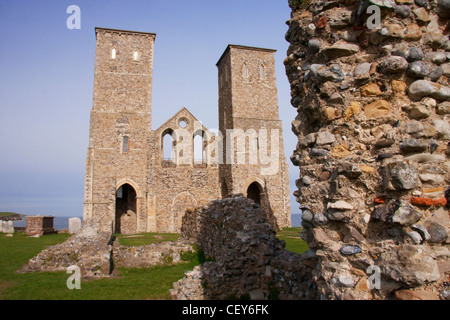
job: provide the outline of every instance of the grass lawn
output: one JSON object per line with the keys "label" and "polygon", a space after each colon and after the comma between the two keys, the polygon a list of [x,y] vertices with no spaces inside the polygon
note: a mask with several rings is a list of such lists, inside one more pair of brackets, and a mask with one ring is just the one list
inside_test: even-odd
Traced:
{"label": "grass lawn", "polygon": [[120,274],[117,278],[82,281],[80,290],[67,290],[66,281],[70,275],[63,272],[47,272],[43,273],[37,272],[18,274],[15,271],[47,246],[63,242],[70,235],[64,234],[48,235],[38,238],[31,238],[22,233],[15,233],[13,237],[9,238],[0,233],[0,299],[35,300],[41,299],[50,300],[61,300],[80,299],[93,300],[100,299],[104,300],[113,299],[117,300],[146,299],[158,300],[163,299],[170,299],[169,290],[175,282],[182,278],[185,272],[192,269],[200,263],[197,255],[191,255],[190,261],[178,265],[162,266],[157,266],[149,268],[135,269],[119,268]]}
{"label": "grass lawn", "polygon": [[131,246],[135,246],[146,245],[160,242],[165,241],[177,241],[180,236],[179,234],[171,233],[140,233],[142,234],[130,235],[126,235],[116,234],[120,245]]}
{"label": "grass lawn", "polygon": [[295,227],[291,228],[286,228],[278,232],[277,233],[277,237],[281,240],[285,240],[286,242],[286,246],[285,248],[290,251],[295,252],[300,254],[308,250],[308,246],[306,242],[299,237],[300,233],[303,229],[300,227]]}
{"label": "grass lawn", "polygon": [[[170,299],[169,290],[175,282],[182,278],[185,272],[191,270],[203,261],[201,255],[197,254],[188,255],[189,261],[177,265],[157,266],[149,268],[135,269],[119,268],[120,274],[116,277],[105,279],[81,281],[81,290],[69,290],[65,284],[70,275],[64,272],[37,272],[18,274],[15,271],[25,264],[31,258],[48,246],[57,244],[66,240],[70,235],[64,233],[48,235],[38,238],[29,237],[22,232],[16,232],[12,238],[0,233],[0,300],[7,300],[11,299],[20,300],[95,300],[99,299],[104,300],[140,300],[149,299],[153,300]],[[180,235],[173,234],[147,233],[130,236],[126,235],[118,235],[119,243],[123,245],[137,245],[148,244],[163,241],[176,241]],[[298,236],[302,228],[289,228],[276,233],[279,238],[286,241],[286,249],[300,254],[308,249],[307,244]]]}

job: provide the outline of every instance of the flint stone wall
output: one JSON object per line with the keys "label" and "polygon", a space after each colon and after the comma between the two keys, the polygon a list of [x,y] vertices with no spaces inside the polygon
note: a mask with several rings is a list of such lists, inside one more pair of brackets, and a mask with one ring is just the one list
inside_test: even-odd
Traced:
{"label": "flint stone wall", "polygon": [[315,265],[315,256],[306,254],[304,258],[298,254],[290,252],[284,249],[284,242],[276,238],[276,232],[270,223],[266,213],[253,201],[240,195],[235,195],[229,198],[210,202],[208,206],[198,208],[186,212],[183,220],[182,231],[182,237],[196,242],[199,249],[203,250],[206,258],[210,260],[197,267],[174,285],[171,294],[174,299],[227,299],[240,298],[263,299],[289,299],[314,298],[315,291],[310,289],[313,284],[310,275],[310,268],[306,265]]}
{"label": "flint stone wall", "polygon": [[[303,212],[303,237],[319,259],[312,272],[322,299],[388,299],[427,298],[446,299],[449,295],[449,237],[450,129],[449,121],[450,91],[449,71],[450,61],[449,21],[450,9],[448,0],[403,1],[398,0],[336,1],[318,0],[302,6],[299,1],[289,1],[292,11],[286,38],[290,44],[285,61],[286,72],[291,86],[292,104],[299,114],[292,123],[292,129],[299,142],[290,160],[301,170],[294,194]],[[367,267],[374,265],[381,269],[381,289],[370,290],[367,286]],[[368,22],[373,13],[366,13],[369,4],[380,8],[380,26],[370,29]]]}
{"label": "flint stone wall", "polygon": [[25,233],[28,235],[39,235],[41,236],[45,234],[55,233],[57,232],[53,224],[54,220],[54,216],[42,216],[38,215],[36,216],[27,216],[26,219],[26,226]]}

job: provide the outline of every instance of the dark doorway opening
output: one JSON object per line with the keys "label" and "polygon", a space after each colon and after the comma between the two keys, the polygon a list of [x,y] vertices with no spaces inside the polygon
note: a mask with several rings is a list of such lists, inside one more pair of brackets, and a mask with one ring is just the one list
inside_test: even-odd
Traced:
{"label": "dark doorway opening", "polygon": [[252,182],[254,183],[250,184],[247,190],[247,198],[251,199],[256,203],[260,205],[261,205],[261,195],[262,191],[261,186],[256,182]]}
{"label": "dark doorway opening", "polygon": [[129,184],[123,184],[116,192],[116,203],[115,226],[115,233],[124,234],[132,234],[136,233],[137,227],[137,198],[135,189]]}

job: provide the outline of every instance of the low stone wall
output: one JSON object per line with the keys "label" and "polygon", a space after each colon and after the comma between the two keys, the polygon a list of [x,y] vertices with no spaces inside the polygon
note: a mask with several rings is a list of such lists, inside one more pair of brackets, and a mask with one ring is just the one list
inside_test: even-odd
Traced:
{"label": "low stone wall", "polygon": [[306,298],[311,299],[315,297],[308,265],[315,265],[315,254],[306,254],[304,258],[298,254],[290,252],[284,249],[284,242],[276,238],[276,233],[267,218],[266,214],[257,204],[241,195],[236,195],[229,198],[213,201],[207,206],[186,212],[183,220],[182,231],[182,238],[193,240],[204,253],[206,258],[210,260],[197,267],[174,285],[171,294],[174,299],[227,299],[240,298],[263,299],[297,299]]}
{"label": "low stone wall", "polygon": [[174,242],[171,242],[166,241],[154,244],[138,246],[126,246],[118,245],[117,240],[115,243],[114,241],[113,252],[114,267],[143,268],[153,266],[159,264],[174,264],[182,262],[182,254],[188,252],[193,252],[194,250],[191,243],[182,239]]}
{"label": "low stone wall", "polygon": [[150,245],[134,246],[125,246],[119,245],[118,241],[111,232],[98,232],[98,222],[94,221],[86,221],[81,229],[75,234],[62,243],[45,249],[36,256],[29,260],[27,264],[21,268],[18,272],[46,271],[50,272],[57,271],[66,271],[68,267],[75,265],[79,267],[83,278],[96,278],[109,277],[117,267],[138,268],[148,267],[160,264],[169,264],[181,262],[181,254],[184,252],[194,251],[192,244],[185,240],[181,239],[175,242],[162,242]]}
{"label": "low stone wall", "polygon": [[42,216],[39,215],[35,216],[27,216],[26,219],[27,222],[26,225],[25,233],[28,235],[39,235],[41,236],[45,234],[55,233],[57,232],[53,225],[54,220],[54,216]]}

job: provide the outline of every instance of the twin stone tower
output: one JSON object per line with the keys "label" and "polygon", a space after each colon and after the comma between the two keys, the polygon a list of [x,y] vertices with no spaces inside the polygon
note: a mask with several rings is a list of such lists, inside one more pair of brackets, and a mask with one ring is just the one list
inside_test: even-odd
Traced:
{"label": "twin stone tower", "polygon": [[275,228],[290,227],[290,200],[288,167],[283,149],[282,125],[279,119],[274,54],[276,50],[234,45],[229,45],[217,63],[219,83],[219,131],[214,133],[207,129],[184,107],[156,130],[151,129],[153,52],[156,34],[150,33],[101,28],[96,28],[96,47],[93,104],[90,116],[90,134],[86,163],[83,219],[97,222],[100,230],[126,234],[145,232],[180,232],[183,215],[187,209],[205,205],[210,201],[240,193],[252,199],[264,209]]}

